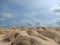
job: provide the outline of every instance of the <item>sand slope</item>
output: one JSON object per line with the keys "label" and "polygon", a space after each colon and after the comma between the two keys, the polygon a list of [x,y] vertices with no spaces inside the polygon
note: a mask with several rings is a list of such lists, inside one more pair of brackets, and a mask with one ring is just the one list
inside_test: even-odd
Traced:
{"label": "sand slope", "polygon": [[[4,33],[0,35],[0,45],[60,45],[60,32],[54,28],[55,29],[51,28],[41,27],[42,28],[38,27],[40,28],[14,28],[10,29],[12,28],[8,29],[9,30],[8,32],[5,28],[6,31],[1,31]],[[2,30],[2,29],[1,28],[1,30]]]}

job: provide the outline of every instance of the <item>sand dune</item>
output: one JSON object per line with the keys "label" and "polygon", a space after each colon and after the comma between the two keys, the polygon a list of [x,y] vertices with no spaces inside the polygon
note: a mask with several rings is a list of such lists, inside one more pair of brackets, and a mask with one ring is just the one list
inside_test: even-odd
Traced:
{"label": "sand dune", "polygon": [[21,28],[18,27],[14,27],[16,28],[6,28],[8,29],[3,28],[5,29],[1,28],[0,31],[0,45],[60,45],[60,34],[59,30],[60,28],[51,28],[43,27],[29,28],[19,27]]}

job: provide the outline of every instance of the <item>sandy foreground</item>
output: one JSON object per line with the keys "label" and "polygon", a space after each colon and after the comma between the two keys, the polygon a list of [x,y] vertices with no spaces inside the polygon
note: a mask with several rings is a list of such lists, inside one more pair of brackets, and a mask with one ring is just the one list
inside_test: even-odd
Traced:
{"label": "sandy foreground", "polygon": [[0,38],[0,45],[11,45],[11,43],[9,42],[5,42],[1,41],[3,40],[3,35],[1,35]]}
{"label": "sandy foreground", "polygon": [[[60,33],[58,28],[57,30],[54,28],[49,28],[44,27],[40,28],[16,28],[8,29],[8,32],[6,28],[5,30],[7,31],[0,31],[1,32],[2,32],[4,33],[0,35],[0,45],[60,45]],[[2,30],[1,28],[0,30]]]}

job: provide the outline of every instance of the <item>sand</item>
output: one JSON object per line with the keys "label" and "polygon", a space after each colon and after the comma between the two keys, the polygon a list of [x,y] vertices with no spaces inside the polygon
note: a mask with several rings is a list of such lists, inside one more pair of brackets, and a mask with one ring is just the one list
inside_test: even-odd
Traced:
{"label": "sand", "polygon": [[[50,28],[44,27],[41,28],[41,27],[37,28],[22,28],[24,29],[20,28],[14,28],[16,29],[12,28],[11,30],[11,28],[6,30],[6,28],[4,32],[4,30],[2,31],[3,33],[4,34],[0,34],[0,45],[60,45],[60,35],[59,31],[54,28]],[[2,29],[0,29],[1,31]],[[8,30],[10,31],[7,31]]]}

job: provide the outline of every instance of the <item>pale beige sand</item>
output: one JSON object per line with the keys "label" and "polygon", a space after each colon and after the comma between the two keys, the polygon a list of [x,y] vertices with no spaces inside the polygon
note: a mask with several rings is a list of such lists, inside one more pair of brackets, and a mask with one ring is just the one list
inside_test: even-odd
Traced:
{"label": "pale beige sand", "polygon": [[8,42],[4,42],[3,39],[4,38],[2,34],[0,37],[0,45],[10,45],[12,43]]}
{"label": "pale beige sand", "polygon": [[[45,27],[41,27],[43,28],[17,28],[7,29],[10,31],[1,31],[4,33],[0,35],[0,45],[11,45],[11,42],[13,45],[17,45],[17,44],[20,45],[60,45],[60,33],[59,32],[54,29],[56,28],[52,29],[52,28],[49,29]],[[7,41],[3,39],[9,39],[11,41]],[[2,30],[2,29],[1,28],[1,30]],[[32,41],[32,42],[31,43],[31,41]],[[18,43],[19,43],[20,44],[18,44]],[[23,43],[25,44],[22,44]]]}

